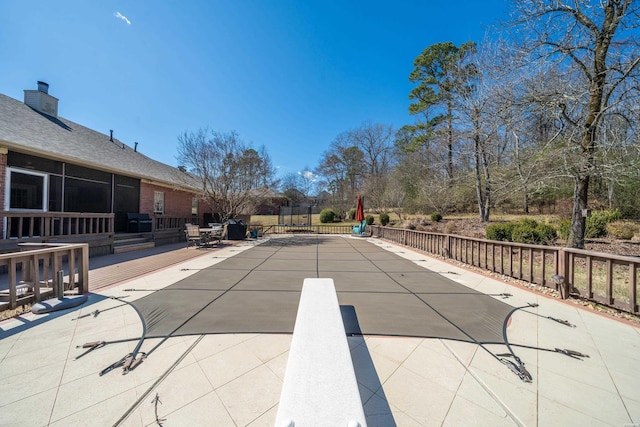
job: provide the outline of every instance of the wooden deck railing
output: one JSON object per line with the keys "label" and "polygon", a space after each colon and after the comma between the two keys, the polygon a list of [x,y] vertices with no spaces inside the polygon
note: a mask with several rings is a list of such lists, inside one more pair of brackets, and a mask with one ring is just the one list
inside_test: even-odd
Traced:
{"label": "wooden deck railing", "polygon": [[54,295],[54,290],[58,288],[58,271],[63,271],[63,280],[68,286],[62,285],[62,289],[71,290],[78,294],[85,294],[88,290],[88,271],[89,267],[88,258],[89,251],[87,243],[75,244],[46,244],[24,243],[19,245],[19,250],[10,253],[0,254],[0,266],[6,266],[7,273],[0,275],[0,310],[17,308],[17,306],[40,301]]}
{"label": "wooden deck railing", "polygon": [[[194,220],[192,217],[174,217],[156,214],[154,218],[154,231],[176,230],[174,229],[185,230],[185,223],[194,223]],[[197,219],[195,221],[197,224]]]}
{"label": "wooden deck railing", "polygon": [[556,289],[565,297],[571,292],[584,298],[635,313],[639,313],[638,288],[640,281],[640,257],[624,256],[567,248],[494,241],[455,235],[434,233],[378,226],[371,226],[372,235],[396,243],[431,254],[438,255],[509,277]]}
{"label": "wooden deck railing", "polygon": [[32,212],[0,211],[0,218],[7,220],[1,224],[3,239],[26,239],[58,237],[56,236],[109,234],[114,232],[114,213],[80,213],[58,212]]}

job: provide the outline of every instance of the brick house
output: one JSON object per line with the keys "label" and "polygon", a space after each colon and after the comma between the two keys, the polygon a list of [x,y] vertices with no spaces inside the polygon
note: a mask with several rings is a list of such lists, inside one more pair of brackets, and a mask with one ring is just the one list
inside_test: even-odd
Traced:
{"label": "brick house", "polygon": [[[0,94],[0,207],[2,218],[0,225],[0,240],[52,237],[79,234],[105,234],[126,233],[130,225],[129,214],[136,213],[148,214],[155,228],[178,228],[186,221],[203,223],[204,211],[199,205],[197,180],[185,171],[151,159],[137,150],[137,143],[132,147],[114,138],[113,131],[103,134],[58,116],[58,99],[48,93],[49,85],[39,81],[37,90],[24,90],[24,102]],[[111,229],[103,227],[105,220],[110,223]],[[86,223],[83,215],[93,218]]]}

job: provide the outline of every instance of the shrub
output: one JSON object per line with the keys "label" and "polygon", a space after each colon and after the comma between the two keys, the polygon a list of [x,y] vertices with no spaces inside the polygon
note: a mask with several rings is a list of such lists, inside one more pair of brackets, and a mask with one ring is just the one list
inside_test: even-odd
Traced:
{"label": "shrub", "polygon": [[556,231],[552,226],[545,224],[538,224],[536,220],[526,218],[516,222],[502,223],[493,224],[485,228],[486,238],[490,240],[507,241],[530,244],[552,244],[557,237]]}
{"label": "shrub", "polygon": [[457,225],[455,221],[448,221],[445,227],[445,233],[450,234],[456,234],[458,227],[457,229]]}
{"label": "shrub", "polygon": [[486,238],[490,240],[503,241],[512,241],[512,233],[515,223],[511,222],[512,223],[498,223],[489,225],[485,228],[485,232]]}
{"label": "shrub", "polygon": [[374,223],[374,219],[373,215],[366,215],[366,224],[368,225],[372,225]]}
{"label": "shrub", "polygon": [[379,216],[379,219],[382,226],[386,226],[389,222],[389,215],[385,213],[381,213]]}
{"label": "shrub", "polygon": [[356,209],[355,208],[351,208],[347,213],[347,218],[351,220],[354,220],[355,218]]}
{"label": "shrub", "polygon": [[534,219],[528,218],[522,218],[524,219],[520,219],[517,223],[520,225],[523,225],[531,228],[535,228],[538,227],[538,223]]}
{"label": "shrub", "polygon": [[566,241],[569,237],[571,229],[571,219],[565,219],[558,222],[557,227],[557,233],[560,238]]}
{"label": "shrub", "polygon": [[550,225],[546,224],[539,224],[536,230],[538,236],[538,243],[545,245],[550,245],[554,244],[558,236],[555,228]]}
{"label": "shrub", "polygon": [[319,219],[321,223],[331,223],[335,220],[336,214],[333,210],[329,208],[326,208],[321,211],[319,215]]}
{"label": "shrub", "polygon": [[617,210],[607,210],[593,211],[590,217],[586,217],[586,224],[585,237],[590,238],[594,238],[605,237],[607,234],[607,224],[620,219],[620,212]]}
{"label": "shrub", "polygon": [[511,241],[520,243],[533,244],[537,243],[538,236],[534,227],[531,227],[531,223],[524,222],[518,224],[513,227],[511,235]]}
{"label": "shrub", "polygon": [[512,231],[512,241],[514,242],[530,244],[541,244],[548,245],[554,243],[557,236],[555,229],[551,226],[546,224],[539,224],[535,227],[532,227],[532,223],[528,221],[520,222],[515,225]]}
{"label": "shrub", "polygon": [[617,239],[626,240],[631,240],[634,236],[634,235],[640,231],[640,226],[631,222],[621,221],[615,221],[606,225],[606,230],[609,235]]}
{"label": "shrub", "polygon": [[431,214],[431,220],[434,222],[440,222],[443,218],[440,212],[435,212]]}

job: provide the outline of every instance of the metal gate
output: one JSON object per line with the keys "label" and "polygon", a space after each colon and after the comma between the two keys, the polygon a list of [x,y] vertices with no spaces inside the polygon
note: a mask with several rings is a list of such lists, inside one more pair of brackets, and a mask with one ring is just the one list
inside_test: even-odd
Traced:
{"label": "metal gate", "polygon": [[279,216],[278,225],[293,225],[297,226],[306,225],[312,225],[312,206],[281,206]]}

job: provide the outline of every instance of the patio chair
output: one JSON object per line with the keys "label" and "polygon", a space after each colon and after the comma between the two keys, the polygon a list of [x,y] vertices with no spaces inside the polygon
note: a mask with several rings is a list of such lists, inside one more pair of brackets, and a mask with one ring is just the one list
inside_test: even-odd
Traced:
{"label": "patio chair", "polygon": [[193,244],[198,246],[202,245],[206,243],[203,235],[200,231],[199,225],[185,224],[185,232],[187,243],[187,248]]}
{"label": "patio chair", "polygon": [[361,224],[354,226],[352,230],[352,234],[362,234],[365,232],[366,224],[366,220],[362,220]]}

